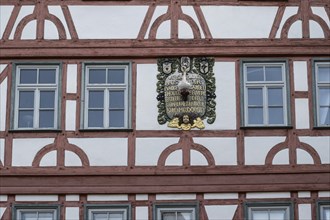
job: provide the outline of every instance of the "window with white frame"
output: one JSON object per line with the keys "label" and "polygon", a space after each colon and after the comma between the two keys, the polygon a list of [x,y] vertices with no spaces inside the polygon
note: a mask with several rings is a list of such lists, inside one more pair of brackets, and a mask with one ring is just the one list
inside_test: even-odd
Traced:
{"label": "window with white frame", "polygon": [[263,204],[249,204],[247,207],[247,220],[288,220],[292,219],[292,217],[290,205],[282,204],[275,204],[271,205]]}
{"label": "window with white frame", "polygon": [[244,114],[244,126],[286,126],[289,124],[288,119],[288,107],[287,86],[288,86],[285,62],[263,63],[247,62],[243,64],[243,84],[242,92],[243,90]]}
{"label": "window with white frame", "polygon": [[330,126],[330,62],[315,62],[315,73],[314,77],[315,81],[315,95],[316,113],[317,111],[316,118],[316,125],[321,127],[324,126]]}
{"label": "window with white frame", "polygon": [[130,206],[128,205],[109,205],[111,206],[103,205],[86,205],[86,212],[85,212],[87,216],[86,219],[89,220],[129,220],[130,218]]}
{"label": "window with white frame", "polygon": [[155,205],[155,212],[154,217],[155,215],[155,220],[196,220],[198,219],[197,214],[198,216],[197,205],[183,204],[158,204],[160,205]]}
{"label": "window with white frame", "polygon": [[330,220],[330,202],[328,201],[321,201],[319,202],[318,203],[318,209],[319,207],[318,214],[318,220]]}
{"label": "window with white frame", "polygon": [[112,129],[129,128],[129,76],[130,66],[127,62],[126,64],[97,64],[85,65],[85,87],[83,97],[84,95],[84,116],[83,127],[86,129]]}
{"label": "window with white frame", "polygon": [[59,207],[57,206],[39,205],[41,206],[35,205],[20,205],[18,206],[14,206],[13,219],[18,220],[58,220],[59,218]]}
{"label": "window with white frame", "polygon": [[13,82],[15,101],[13,110],[14,118],[14,122],[12,126],[13,129],[56,129],[60,126],[58,122],[59,116],[59,87],[60,69],[59,65],[16,65],[16,70]]}

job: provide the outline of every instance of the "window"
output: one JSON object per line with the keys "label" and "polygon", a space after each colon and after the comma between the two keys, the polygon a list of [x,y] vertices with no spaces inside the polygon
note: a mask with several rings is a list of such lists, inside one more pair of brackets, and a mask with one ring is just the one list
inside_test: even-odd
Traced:
{"label": "window", "polygon": [[245,210],[246,214],[246,220],[288,220],[293,219],[293,215],[292,208],[291,204],[287,203],[248,203]]}
{"label": "window", "polygon": [[330,126],[330,62],[315,62],[314,64],[315,68],[314,77],[315,84],[314,91],[315,95],[316,115],[316,126],[322,127],[323,126]]}
{"label": "window", "polygon": [[58,220],[59,218],[59,206],[55,205],[14,205],[13,219],[18,220]]}
{"label": "window", "polygon": [[198,209],[196,204],[159,204],[154,206],[154,219],[157,220],[195,220],[199,219],[198,216]]}
{"label": "window", "polygon": [[288,83],[285,65],[285,62],[263,63],[247,62],[243,64],[243,81],[242,85],[244,109],[243,108],[244,116],[244,125],[247,126],[288,126],[288,105],[287,90]]}
{"label": "window", "polygon": [[29,129],[57,129],[59,126],[59,100],[60,89],[59,84],[60,80],[59,65],[16,65],[16,71],[13,80],[13,84],[14,90],[13,94],[15,98],[14,107],[13,109],[14,121],[11,128],[24,130]]}
{"label": "window", "polygon": [[130,65],[126,63],[127,64],[113,64],[105,65],[101,64],[95,65],[85,65],[85,87],[83,96],[84,98],[84,116],[83,127],[86,129],[120,129],[129,128],[129,98],[130,90],[129,86],[130,76],[129,78]]}
{"label": "window", "polygon": [[318,204],[318,220],[330,220],[330,201],[319,201]]}
{"label": "window", "polygon": [[105,205],[86,205],[85,214],[87,220],[129,220],[130,218],[130,205],[113,205],[109,206]]}

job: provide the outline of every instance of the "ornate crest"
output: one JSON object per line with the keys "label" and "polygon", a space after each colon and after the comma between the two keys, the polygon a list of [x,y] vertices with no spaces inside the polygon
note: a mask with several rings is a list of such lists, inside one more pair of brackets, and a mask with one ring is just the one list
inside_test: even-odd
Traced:
{"label": "ornate crest", "polygon": [[215,98],[215,80],[213,71],[214,59],[205,57],[197,58],[181,57],[183,58],[163,58],[158,60],[158,73],[157,77],[158,81],[157,86],[158,97],[157,95],[159,113],[158,118],[159,125],[168,122],[168,127],[181,129],[184,130],[189,130],[193,128],[203,129],[205,126],[203,120],[207,118],[207,123],[212,124],[215,120],[216,116],[215,109],[216,105]]}

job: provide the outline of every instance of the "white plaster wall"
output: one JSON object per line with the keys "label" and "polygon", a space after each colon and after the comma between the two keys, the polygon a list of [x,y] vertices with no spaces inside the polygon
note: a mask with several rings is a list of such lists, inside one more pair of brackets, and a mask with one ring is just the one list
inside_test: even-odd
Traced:
{"label": "white plaster wall", "polygon": [[163,150],[164,150],[170,145],[178,143],[179,139],[180,138],[137,138],[136,141],[136,164],[137,166],[141,166],[148,165],[153,166],[157,165],[157,164],[159,157]]}
{"label": "white plaster wall", "polygon": [[136,199],[136,200],[141,201],[146,200],[144,201],[148,200],[148,194],[137,194],[135,195]]}
{"label": "white plaster wall", "polygon": [[87,201],[127,201],[128,199],[128,195],[124,194],[115,194],[113,195],[87,195]]}
{"label": "white plaster wall", "polygon": [[2,38],[4,32],[8,22],[11,14],[14,7],[12,6],[7,6],[1,5],[0,8],[0,38]]}
{"label": "white plaster wall", "polygon": [[7,97],[7,80],[8,82],[7,77],[0,85],[0,131],[5,131],[6,125],[6,115],[7,111],[6,107]]}
{"label": "white plaster wall", "polygon": [[52,21],[46,20],[45,21],[44,38],[48,40],[58,40],[59,38],[59,33],[56,26],[55,25]]}
{"label": "white plaster wall", "polygon": [[193,166],[207,166],[208,164],[207,160],[203,154],[198,151],[194,150],[191,150],[190,153],[190,164]]}
{"label": "white plaster wall", "polygon": [[74,153],[70,151],[65,151],[65,166],[82,166],[82,163],[80,159],[77,154]]}
{"label": "white plaster wall", "polygon": [[170,20],[165,20],[167,21],[162,22],[158,28],[157,30],[156,39],[170,39],[171,37],[171,25]]}
{"label": "white plaster wall", "polygon": [[5,147],[5,140],[4,139],[0,139],[0,160],[4,166],[4,161]]}
{"label": "white plaster wall", "polygon": [[79,195],[75,195],[74,194],[70,195],[66,195],[66,201],[79,201],[79,197],[80,199]]}
{"label": "white plaster wall", "polygon": [[16,195],[15,197],[15,201],[41,201],[39,202],[44,201],[58,201],[58,195]]}
{"label": "white plaster wall", "polygon": [[48,6],[49,13],[56,16],[62,23],[65,29],[66,34],[67,38],[67,39],[71,39],[71,37],[65,18],[63,12],[61,8],[61,6]]}
{"label": "white plaster wall", "polygon": [[156,86],[157,80],[156,76],[158,72],[157,69],[157,64],[137,64],[137,93],[136,100],[137,98],[136,109],[136,130],[170,130],[166,124],[162,125],[159,125],[157,120],[158,114],[158,110],[157,106],[158,102],[156,98],[157,97]]}
{"label": "white plaster wall", "polygon": [[291,197],[290,192],[259,192],[261,193],[255,192],[257,193],[248,193],[246,194],[246,198],[251,199],[259,199],[282,198],[289,198]]}
{"label": "white plaster wall", "polygon": [[5,211],[6,211],[6,207],[0,207],[0,219],[1,219]]}
{"label": "white plaster wall", "polygon": [[36,36],[37,24],[36,20],[33,20],[28,23],[27,24],[24,28],[22,32],[21,39],[24,40],[32,40],[36,39]]}
{"label": "white plaster wall", "polygon": [[288,149],[284,149],[280,151],[274,156],[273,160],[273,164],[276,165],[285,164],[289,164],[289,151]]}
{"label": "white plaster wall", "polygon": [[167,157],[165,164],[167,166],[182,166],[183,162],[182,164],[182,150],[177,150],[173,152]]}
{"label": "white plaster wall", "polygon": [[65,219],[68,220],[78,220],[79,218],[79,207],[66,207],[65,212]]}
{"label": "white plaster wall", "polygon": [[297,164],[314,164],[314,161],[312,157],[309,153],[304,150],[300,149],[297,149]]}
{"label": "white plaster wall", "polygon": [[324,34],[323,30],[320,25],[316,22],[312,20],[309,21],[310,33],[310,38],[323,38],[325,37]]}
{"label": "white plaster wall", "polygon": [[307,70],[307,62],[305,61],[295,61],[293,62],[294,82],[294,87],[295,91],[308,91]]}
{"label": "white plaster wall", "polygon": [[[18,23],[26,16],[33,13],[34,7],[35,6],[22,6],[19,13],[17,18],[13,27],[13,29],[10,35],[9,39],[13,39],[14,38],[14,34],[16,30]],[[33,31],[36,32],[36,29]],[[32,32],[31,34],[33,34]],[[23,38],[23,35],[22,36]]]}
{"label": "white plaster wall", "polygon": [[321,163],[324,164],[329,164],[330,162],[330,138],[329,136],[309,137],[305,136],[303,137],[299,137],[300,141],[308,144],[312,146],[317,152],[321,159]]}
{"label": "white plaster wall", "polygon": [[57,151],[53,150],[55,151],[52,151],[48,153],[42,158],[40,162],[40,166],[56,166],[57,162]]}
{"label": "white plaster wall", "polygon": [[311,204],[298,204],[299,220],[308,220],[312,219],[311,208]]}
{"label": "white plaster wall", "polygon": [[194,138],[194,142],[202,145],[208,149],[214,157],[216,166],[217,165],[237,165],[237,155],[236,138],[215,138],[211,137],[213,138]]}
{"label": "white plaster wall", "polygon": [[66,102],[66,106],[65,125],[65,129],[68,130],[74,131],[76,126],[76,101],[72,100],[67,100]]}
{"label": "white plaster wall", "polygon": [[204,199],[211,199],[209,200],[216,199],[238,199],[238,193],[205,193],[204,195]]}
{"label": "white plaster wall", "polygon": [[216,111],[216,121],[212,124],[208,124],[205,120],[206,129],[213,130],[224,129],[222,130],[232,129],[236,129],[236,101],[235,68],[235,62],[215,62],[214,68],[214,72],[216,80],[216,104],[217,102]]}
{"label": "white plaster wall", "polygon": [[77,32],[80,39],[134,39],[137,37],[148,8],[148,6],[106,6],[70,6],[69,7]]}
{"label": "white plaster wall", "polygon": [[34,159],[34,158],[38,152],[40,150],[47,145],[52,143],[54,142],[54,138],[23,138],[19,139],[14,139],[13,142],[13,150],[12,154],[13,156],[12,161],[12,165],[15,166],[31,166]]}
{"label": "white plaster wall", "polygon": [[[209,220],[229,220],[233,219],[235,212],[237,208],[237,205],[205,205],[205,209]],[[220,215],[222,217],[219,219]]]}
{"label": "white plaster wall", "polygon": [[266,7],[244,6],[201,6],[204,15],[207,22],[213,38],[268,38],[277,11],[277,7]]}
{"label": "white plaster wall", "polygon": [[265,160],[268,153],[271,149],[271,148],[285,140],[285,137],[245,137],[245,164],[248,165],[261,165],[265,164]]}
{"label": "white plaster wall", "polygon": [[69,143],[74,144],[81,148],[85,152],[89,159],[90,165],[93,166],[127,166],[127,159],[128,145],[127,138],[73,138],[69,139]]}
{"label": "white plaster wall", "polygon": [[330,197],[330,191],[319,191],[318,196],[321,197]]}
{"label": "white plaster wall", "polygon": [[312,8],[312,12],[317,15],[321,17],[327,24],[330,29],[330,22],[329,17],[328,17],[324,7],[310,7]]}
{"label": "white plaster wall", "polygon": [[188,23],[184,21],[180,20],[179,19],[178,26],[178,38],[181,39],[193,39],[194,37],[192,29]]}
{"label": "white plaster wall", "polygon": [[[201,34],[201,38],[205,38],[205,36],[200,24],[197,16],[194,9],[193,10],[193,6],[181,6],[181,8],[184,14],[188,15],[189,16],[194,20],[197,25],[199,29]],[[179,32],[179,38],[181,38],[180,35],[180,29]]]}
{"label": "white plaster wall", "polygon": [[77,64],[68,64],[67,67],[67,93],[76,93],[77,91],[77,72],[78,74]]}
{"label": "white plaster wall", "polygon": [[294,22],[290,28],[288,34],[288,38],[302,38],[302,23],[299,19],[298,21]]}
{"label": "white plaster wall", "polygon": [[[150,29],[155,20],[160,16],[166,13],[166,12],[168,8],[168,6],[157,6],[151,19],[150,24],[146,33],[145,38],[146,39],[148,39],[149,35]],[[159,35],[160,38],[163,38],[169,34],[168,29],[167,31],[163,33],[158,29],[157,33],[157,37]]]}
{"label": "white plaster wall", "polygon": [[[0,64],[0,75],[2,73],[4,69],[9,65],[7,64]],[[0,5],[0,9],[1,11],[1,7]],[[0,14],[0,16],[1,16],[1,15]]]}
{"label": "white plaster wall", "polygon": [[142,207],[139,206],[135,208],[136,216],[136,218],[134,219],[139,220],[145,220],[149,219],[148,216],[149,212],[148,214],[148,208],[149,207],[145,206]]}
{"label": "white plaster wall", "polygon": [[301,198],[310,198],[311,196],[311,192],[307,191],[299,191],[298,193],[298,197]]}
{"label": "white plaster wall", "polygon": [[310,127],[309,124],[309,100],[306,98],[298,98],[300,99],[295,99],[295,108],[296,124],[296,128],[299,129],[307,129]]}
{"label": "white plaster wall", "polygon": [[195,200],[196,198],[196,194],[156,194],[156,200]]}
{"label": "white plaster wall", "polygon": [[283,26],[289,17],[293,16],[293,15],[297,14],[298,10],[298,7],[286,7],[281,22],[279,26],[279,28],[276,35],[276,38],[280,38],[281,34],[281,33]]}
{"label": "white plaster wall", "polygon": [[0,202],[6,202],[8,200],[8,196],[6,195],[0,195]]}

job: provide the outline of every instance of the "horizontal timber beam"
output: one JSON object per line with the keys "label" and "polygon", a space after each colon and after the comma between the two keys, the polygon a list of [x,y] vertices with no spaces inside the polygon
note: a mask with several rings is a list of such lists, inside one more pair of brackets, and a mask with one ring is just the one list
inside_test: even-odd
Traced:
{"label": "horizontal timber beam", "polygon": [[232,175],[160,175],[128,176],[97,175],[93,176],[78,175],[64,176],[1,176],[1,194],[42,194],[89,193],[167,193],[220,192],[260,192],[273,191],[271,192],[281,191],[328,190],[330,186],[329,180],[330,173],[307,173],[303,174],[254,174]]}
{"label": "horizontal timber beam", "polygon": [[121,58],[125,57],[146,58],[170,56],[206,56],[229,57],[249,57],[272,56],[329,56],[330,40],[249,40],[244,40],[141,40],[80,40],[76,41],[72,40],[42,41],[29,41],[25,40],[15,41],[0,41],[0,59],[30,59],[79,58],[91,59],[92,58]]}

